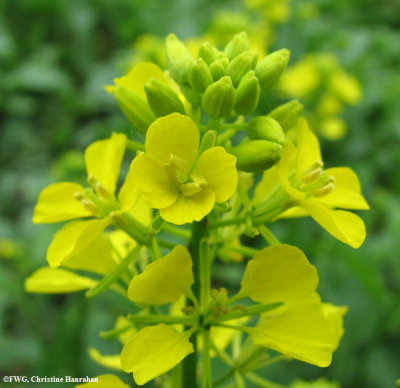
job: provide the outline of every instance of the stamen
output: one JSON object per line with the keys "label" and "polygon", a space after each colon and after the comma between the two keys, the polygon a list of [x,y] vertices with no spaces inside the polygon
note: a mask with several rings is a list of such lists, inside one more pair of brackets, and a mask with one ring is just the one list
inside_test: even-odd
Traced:
{"label": "stamen", "polygon": [[319,168],[322,168],[324,165],[323,161],[318,161],[314,163],[308,168],[304,171],[303,170],[303,175],[307,175],[310,172],[315,170]]}
{"label": "stamen", "polygon": [[112,195],[108,190],[101,182],[97,182],[95,185],[95,188],[98,194],[102,197],[107,200],[108,199],[112,197]]}
{"label": "stamen", "polygon": [[335,184],[333,183],[329,183],[324,186],[318,189],[316,189],[312,191],[312,195],[316,197],[321,197],[326,195],[332,192],[335,188]]}
{"label": "stamen", "polygon": [[83,193],[81,192],[77,192],[73,194],[73,197],[79,201],[82,201],[85,197]]}
{"label": "stamen", "polygon": [[176,170],[176,175],[178,183],[182,184],[186,183],[188,179],[188,175],[184,172],[179,170]]}
{"label": "stamen", "polygon": [[83,207],[84,207],[91,212],[94,216],[98,217],[100,212],[98,206],[97,208],[96,204],[89,200],[84,198],[80,201]]}
{"label": "stamen", "polygon": [[193,182],[189,182],[191,183],[185,183],[180,185],[180,187],[181,191],[184,196],[190,196],[194,195],[202,191],[200,184]]}
{"label": "stamen", "polygon": [[170,154],[169,160],[169,164],[176,168],[176,169],[186,173],[189,173],[189,169],[187,165],[186,161],[173,154]]}
{"label": "stamen", "polygon": [[96,189],[96,184],[97,186],[98,180],[91,174],[89,174],[87,178],[88,183],[94,188],[92,189]]}
{"label": "stamen", "polygon": [[321,176],[323,171],[321,167],[319,167],[306,173],[305,172],[303,173],[301,178],[304,183],[309,183],[317,179]]}

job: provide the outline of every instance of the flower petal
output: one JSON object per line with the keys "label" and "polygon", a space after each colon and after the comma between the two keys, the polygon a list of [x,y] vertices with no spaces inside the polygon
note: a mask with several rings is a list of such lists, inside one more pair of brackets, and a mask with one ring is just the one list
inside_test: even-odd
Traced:
{"label": "flower petal", "polygon": [[346,244],[347,244],[354,248],[359,248],[365,240],[366,234],[365,226],[363,220],[355,214],[347,211],[330,209],[312,200],[308,200],[306,201],[301,201],[300,206],[304,208],[309,213],[311,217],[334,237]]}
{"label": "flower petal", "polygon": [[328,320],[324,316],[319,299],[312,296],[304,301],[291,303],[274,310],[270,311],[268,315],[257,327],[248,329],[253,342],[257,344],[274,350],[299,360],[322,367],[326,367],[330,365],[336,341],[332,328]]}
{"label": "flower petal", "polygon": [[147,203],[153,208],[161,208],[169,206],[175,202],[178,196],[178,189],[176,183],[168,174],[166,168],[161,165],[150,158],[145,153],[136,157],[133,161],[131,166],[134,178],[139,189],[140,194]]}
{"label": "flower petal", "polygon": [[253,202],[257,204],[261,201],[266,197],[271,194],[274,189],[279,186],[279,177],[277,168],[274,166],[264,172],[262,177],[255,189]]}
{"label": "flower petal", "polygon": [[115,133],[108,139],[96,141],[89,146],[88,146],[85,152],[85,161],[88,175],[93,175],[111,193],[115,192],[116,183],[119,175],[120,168],[126,145],[126,135],[119,133]]}
{"label": "flower petal", "polygon": [[144,62],[139,64],[135,66],[130,70],[128,74],[122,77],[113,79],[116,85],[122,86],[139,94],[142,98],[147,99],[146,94],[144,89],[144,85],[152,78],[156,78],[168,84],[168,81],[162,70],[156,65],[152,63],[148,62]]}
{"label": "flower petal", "polygon": [[99,235],[107,226],[111,222],[107,219],[96,219],[94,220],[70,222],[62,227],[55,235],[47,251],[47,260],[51,268],[54,268],[64,264],[66,262],[74,255],[81,251],[96,239]]}
{"label": "flower petal", "polygon": [[160,210],[160,215],[165,221],[173,223],[177,225],[181,225],[195,221],[199,221],[208,214],[210,213],[215,203],[215,195],[211,190],[204,188],[201,192],[187,197],[180,195],[176,201],[170,206]]}
{"label": "flower petal", "polygon": [[82,270],[105,275],[112,271],[112,269],[116,266],[116,262],[113,257],[111,246],[107,238],[100,233],[94,240],[69,258],[63,265],[64,266],[71,269]]}
{"label": "flower petal", "polygon": [[289,302],[303,299],[308,296],[316,290],[318,283],[318,276],[316,268],[310,264],[303,252],[296,247],[284,244],[281,244],[265,248],[256,254],[248,263],[241,282],[241,289],[239,293],[252,299],[257,302],[268,304],[279,302]]}
{"label": "flower petal", "polygon": [[81,204],[73,195],[78,192],[83,192],[83,187],[77,183],[67,182],[61,182],[59,183],[51,184],[41,191],[36,205],[34,210],[33,223],[45,223],[65,221],[78,218],[91,216],[91,213],[81,205]]}
{"label": "flower petal", "polygon": [[93,348],[89,348],[88,351],[89,355],[92,359],[94,361],[98,364],[107,368],[115,370],[121,370],[121,367],[120,354],[112,355],[102,355],[97,349]]}
{"label": "flower petal", "polygon": [[295,147],[291,141],[286,141],[283,146],[282,151],[282,155],[280,161],[276,165],[277,170],[281,185],[286,191],[290,195],[295,199],[305,199],[305,193],[294,188],[290,183],[289,178],[291,174],[296,168],[295,163],[296,159],[297,151]]}
{"label": "flower petal", "polygon": [[25,289],[27,292],[42,293],[64,293],[80,291],[93,287],[97,282],[91,278],[78,275],[70,271],[58,268],[55,269],[47,267],[42,267],[37,270],[25,280]]}
{"label": "flower petal", "polygon": [[224,202],[230,199],[235,193],[238,181],[238,174],[236,168],[236,157],[226,152],[224,148],[220,147],[213,147],[203,152],[196,164],[195,173],[204,177],[207,182],[207,187],[211,189],[214,193],[216,202]]}
{"label": "flower petal", "polygon": [[302,118],[299,118],[297,126],[298,126],[297,135],[297,147],[298,151],[297,162],[297,173],[300,174],[313,165],[314,163],[322,161],[319,142],[317,138],[314,133],[310,130],[306,120]]}
{"label": "flower petal", "polygon": [[163,374],[170,370],[189,354],[194,351],[193,346],[189,341],[190,332],[178,333],[170,326],[163,324],[158,324],[160,325],[147,327],[141,330],[131,338],[131,339],[124,347],[121,354],[121,365],[123,370],[127,372],[133,372],[133,376],[135,381],[138,385],[142,385],[158,376]]}
{"label": "flower petal", "polygon": [[172,113],[172,114],[159,118],[150,125],[146,135],[145,146],[147,154],[154,160],[162,165],[169,163],[171,154],[181,159],[187,166],[189,171],[197,156],[199,145],[199,131],[195,123],[188,117],[178,113]]}
{"label": "flower petal", "polygon": [[338,167],[336,168],[331,168],[326,170],[327,175],[335,177],[335,190],[327,195],[314,199],[318,202],[333,207],[349,209],[361,209],[366,210],[370,207],[361,193],[361,188],[359,180],[355,172],[351,169],[347,167]]}
{"label": "flower petal", "polygon": [[346,306],[338,306],[327,303],[322,303],[322,309],[323,313],[327,320],[331,323],[333,330],[335,338],[334,350],[336,350],[342,337],[344,332],[343,325],[343,316],[347,313],[348,309]]}
{"label": "flower petal", "polygon": [[142,274],[138,275],[133,278],[128,290],[128,297],[134,302],[139,303],[156,304],[156,305],[174,302],[178,300],[183,295],[190,295],[190,288],[194,281],[193,276],[192,269],[193,264],[189,253],[185,247],[177,245],[170,253],[158,260],[148,265]]}
{"label": "flower petal", "polygon": [[75,388],[111,388],[109,387],[116,388],[130,388],[130,385],[126,384],[122,381],[116,376],[109,374],[103,374],[105,375],[100,375],[95,377],[99,380],[96,382],[91,382],[83,384],[75,385]]}

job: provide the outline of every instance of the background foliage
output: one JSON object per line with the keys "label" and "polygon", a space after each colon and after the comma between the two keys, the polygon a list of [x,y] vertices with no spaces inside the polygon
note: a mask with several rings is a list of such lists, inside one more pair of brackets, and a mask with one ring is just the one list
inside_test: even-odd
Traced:
{"label": "background foliage", "polygon": [[[115,129],[131,134],[131,127],[119,111],[115,101],[102,88],[116,76],[122,74],[134,56],[133,43],[141,34],[150,33],[162,37],[172,31],[182,38],[204,34],[211,24],[213,13],[220,9],[241,10],[244,5],[238,1],[184,0],[159,1],[87,0],[2,0],[0,6],[0,247],[0,375],[89,376],[107,372],[88,357],[87,348],[93,345],[105,353],[119,352],[118,342],[99,340],[97,332],[111,327],[117,314],[128,310],[128,306],[109,293],[88,303],[82,295],[58,296],[27,295],[23,288],[23,279],[44,262],[45,251],[57,226],[31,224],[32,208],[41,189],[52,181],[84,179],[82,150],[93,140],[107,136]],[[320,369],[295,361],[268,370],[268,376],[284,384],[297,377],[307,380],[324,376],[349,388],[390,388],[399,376],[398,359],[400,352],[400,262],[399,258],[400,194],[400,123],[398,111],[400,104],[400,47],[398,37],[400,26],[400,6],[397,0],[378,2],[374,0],[316,0],[312,2],[292,0],[287,21],[272,24],[271,49],[286,47],[292,51],[291,63],[295,63],[306,53],[330,52],[335,54],[346,71],[356,77],[362,85],[362,100],[358,106],[345,108],[344,116],[349,129],[345,137],[336,142],[322,141],[325,166],[348,165],[357,172],[372,210],[362,214],[367,226],[367,240],[360,249],[354,250],[335,240],[308,219],[278,222],[272,227],[282,241],[299,246],[319,269],[321,279],[320,290],[323,299],[350,308],[345,320],[346,333],[330,368]],[[216,277],[224,283],[232,286],[239,281],[242,268],[238,265],[217,270]]]}

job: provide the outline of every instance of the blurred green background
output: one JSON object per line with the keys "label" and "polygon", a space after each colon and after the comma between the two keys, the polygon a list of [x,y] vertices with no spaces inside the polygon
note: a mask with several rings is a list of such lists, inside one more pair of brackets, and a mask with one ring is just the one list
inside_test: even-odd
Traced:
{"label": "blurred green background", "polygon": [[[268,6],[249,11],[241,1],[183,0],[113,0],[1,0],[0,5],[0,357],[0,375],[94,376],[108,371],[93,362],[87,354],[87,347],[93,346],[108,354],[119,352],[120,344],[99,339],[97,331],[111,328],[117,315],[130,307],[109,293],[89,302],[80,294],[63,296],[29,295],[23,289],[24,278],[45,262],[45,251],[58,225],[33,225],[31,219],[34,204],[41,189],[53,181],[84,179],[83,150],[92,140],[108,136],[114,130],[131,133],[132,129],[103,87],[124,72],[135,56],[133,42],[143,34],[152,34],[161,38],[172,31],[182,38],[203,35],[211,29],[216,34],[234,31],[239,23],[265,18],[268,30],[269,50],[285,47],[291,50],[293,64],[308,53],[333,53],[344,70],[361,83],[362,98],[358,106],[347,106],[342,115],[348,126],[347,135],[336,141],[321,140],[326,167],[348,165],[358,173],[366,197],[372,209],[361,214],[367,224],[367,240],[360,249],[355,250],[335,240],[309,219],[276,222],[272,228],[283,242],[299,246],[319,269],[321,281],[319,290],[324,300],[349,307],[349,312],[345,318],[345,335],[330,367],[324,370],[295,361],[266,371],[271,379],[281,383],[288,383],[295,378],[311,380],[322,376],[340,383],[342,388],[392,388],[400,374],[399,356],[400,352],[400,200],[400,4],[398,0],[366,0],[264,1]],[[233,285],[240,280],[241,266],[217,271],[225,285]],[[233,12],[247,12],[235,20],[216,22],[215,13],[224,9]],[[280,3],[286,13],[282,18],[271,18],[273,3]],[[266,99],[266,104],[277,105],[277,96]],[[122,375],[123,380],[133,383],[130,376]],[[313,104],[305,107],[312,113]]]}

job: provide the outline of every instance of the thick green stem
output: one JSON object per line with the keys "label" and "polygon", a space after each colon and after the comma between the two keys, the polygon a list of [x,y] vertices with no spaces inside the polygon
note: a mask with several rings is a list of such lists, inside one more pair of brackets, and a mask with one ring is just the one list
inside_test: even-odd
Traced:
{"label": "thick green stem", "polygon": [[[201,270],[200,266],[201,254],[201,239],[206,235],[206,218],[202,221],[198,222],[193,222],[192,231],[192,236],[190,244],[190,248],[193,264],[194,283],[192,288],[194,296],[199,300],[201,291]],[[191,339],[195,352],[186,357],[183,362],[183,387],[197,388],[197,372],[196,368],[197,360],[197,336],[193,335]]]}

